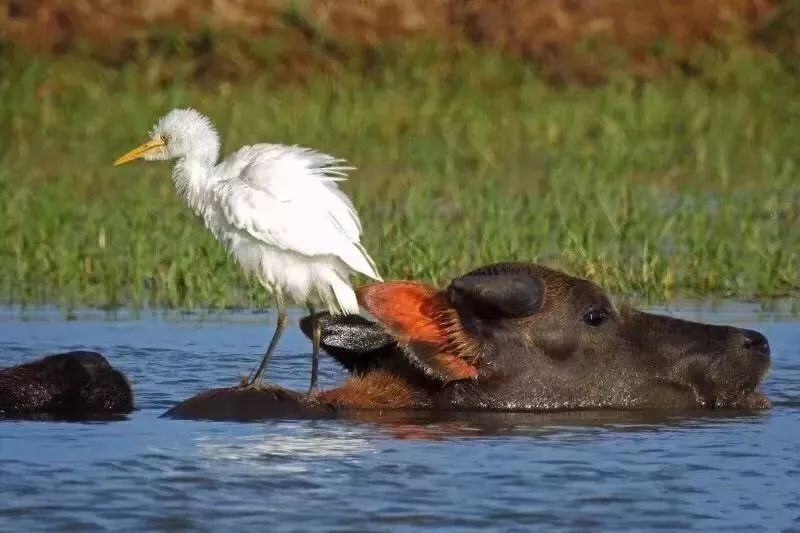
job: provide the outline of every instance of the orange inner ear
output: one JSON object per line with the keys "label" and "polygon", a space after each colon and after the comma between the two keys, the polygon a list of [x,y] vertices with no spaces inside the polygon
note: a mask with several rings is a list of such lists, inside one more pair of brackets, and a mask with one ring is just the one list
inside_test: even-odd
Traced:
{"label": "orange inner ear", "polygon": [[413,340],[438,345],[446,343],[447,337],[440,322],[442,316],[449,308],[448,302],[434,289],[421,283],[401,281],[377,283],[359,288],[357,292],[359,303],[400,341],[406,343]]}
{"label": "orange inner ear", "polygon": [[359,288],[357,292],[359,303],[372,315],[401,343],[409,346],[414,356],[428,372],[446,381],[477,377],[478,371],[474,365],[475,357],[470,356],[472,344],[462,330],[455,311],[437,290],[424,284],[405,281],[396,281],[372,284]]}
{"label": "orange inner ear", "polygon": [[413,340],[408,345],[413,357],[422,363],[428,370],[446,381],[478,377],[478,371],[474,364],[475,358],[469,356],[471,344],[463,335],[459,335],[460,330],[448,329],[451,336],[446,344],[434,345]]}

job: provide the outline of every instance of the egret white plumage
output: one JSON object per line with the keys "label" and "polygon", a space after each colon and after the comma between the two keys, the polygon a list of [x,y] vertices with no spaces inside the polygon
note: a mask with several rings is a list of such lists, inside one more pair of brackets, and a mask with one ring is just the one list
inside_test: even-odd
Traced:
{"label": "egret white plumage", "polygon": [[[360,243],[361,223],[352,203],[336,184],[347,178],[346,172],[353,167],[343,166],[343,160],[306,148],[273,144],[258,144],[241,148],[222,162],[217,163],[220,149],[219,136],[208,118],[192,109],[176,109],[161,118],[152,129],[149,141],[125,154],[115,161],[115,166],[140,158],[147,160],[176,160],[171,177],[179,195],[249,275],[253,276],[274,295],[278,316],[275,332],[260,363],[247,380],[249,385],[258,385],[287,324],[286,301],[308,305],[310,313],[315,316],[314,304],[323,304],[332,313],[358,314],[359,306],[349,280],[350,275],[358,273],[380,281],[374,262]],[[311,391],[317,390],[320,328],[317,322],[313,337]]]}

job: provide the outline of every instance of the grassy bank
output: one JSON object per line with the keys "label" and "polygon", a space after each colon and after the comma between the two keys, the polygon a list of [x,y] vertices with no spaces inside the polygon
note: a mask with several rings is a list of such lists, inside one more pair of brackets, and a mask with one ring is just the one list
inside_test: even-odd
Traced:
{"label": "grassy bank", "polygon": [[265,299],[175,197],[167,164],[137,164],[113,169],[114,157],[141,142],[157,117],[172,107],[192,105],[210,116],[221,132],[226,153],[245,143],[264,141],[305,144],[348,159],[359,168],[344,186],[357,205],[365,226],[364,240],[386,278],[407,277],[440,282],[471,267],[494,260],[521,259],[540,261],[593,279],[612,290],[652,301],[679,296],[775,297],[800,295],[800,104],[796,77],[768,58],[734,53],[713,60],[698,77],[662,78],[647,84],[619,81],[592,88],[549,86],[526,64],[486,52],[462,53],[454,63],[424,45],[412,54],[386,54],[380,69],[312,76],[303,84],[277,84],[267,72],[253,72],[240,82],[200,86],[182,80],[182,63],[157,59],[115,70],[68,55],[56,61],[6,50],[0,57],[0,88],[0,284],[3,299],[29,303],[54,302],[64,306],[160,305],[212,307],[261,304]]}

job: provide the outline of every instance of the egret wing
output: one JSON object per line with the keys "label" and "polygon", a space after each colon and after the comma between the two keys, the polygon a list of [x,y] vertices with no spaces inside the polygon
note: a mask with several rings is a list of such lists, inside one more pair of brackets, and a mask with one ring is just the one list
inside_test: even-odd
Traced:
{"label": "egret wing", "polygon": [[345,171],[350,168],[341,165],[342,161],[327,155],[303,148],[277,145],[257,145],[241,149],[224,170],[225,178],[218,185],[219,200],[228,223],[264,243],[307,256],[333,255],[338,257],[354,270],[379,280],[374,264],[360,243],[361,225],[351,200],[338,188],[337,182],[346,179]]}

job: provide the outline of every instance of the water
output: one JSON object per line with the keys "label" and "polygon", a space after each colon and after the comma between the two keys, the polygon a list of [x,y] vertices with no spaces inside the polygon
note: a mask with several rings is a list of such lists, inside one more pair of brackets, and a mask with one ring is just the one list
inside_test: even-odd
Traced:
{"label": "water", "polygon": [[[764,388],[776,405],[769,411],[752,414],[652,414],[584,413],[569,415],[462,416],[440,421],[422,416],[373,422],[343,421],[279,421],[253,424],[174,421],[157,417],[176,402],[212,386],[233,384],[254,365],[268,335],[272,315],[244,314],[221,318],[143,316],[134,321],[87,314],[66,322],[58,313],[0,314],[0,368],[19,363],[36,355],[79,348],[99,350],[133,381],[138,411],[120,421],[84,423],[0,421],[0,531],[91,529],[201,530],[401,530],[419,527],[461,530],[597,530],[683,530],[800,531],[800,323],[790,317],[759,316],[743,306],[720,312],[682,312],[683,317],[754,328],[766,333],[773,348],[773,370]],[[305,388],[309,366],[308,344],[293,324],[273,362],[271,379],[293,388]],[[333,385],[344,376],[327,357],[322,367],[324,384]]]}

